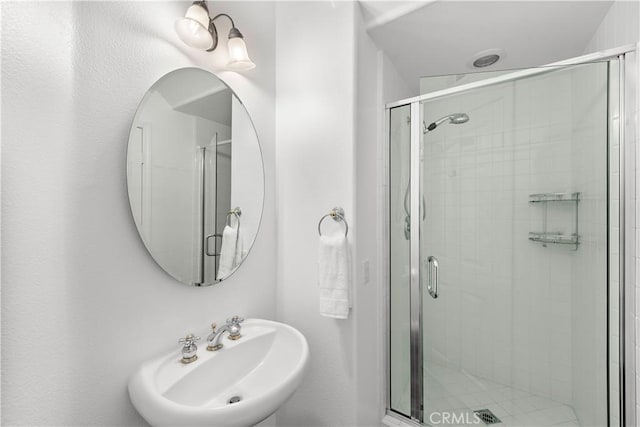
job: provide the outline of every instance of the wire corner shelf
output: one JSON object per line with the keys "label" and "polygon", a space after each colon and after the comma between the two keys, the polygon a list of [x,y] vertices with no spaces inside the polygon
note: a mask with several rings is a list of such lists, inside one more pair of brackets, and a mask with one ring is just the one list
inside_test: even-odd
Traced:
{"label": "wire corner shelf", "polygon": [[529,197],[530,198],[529,203],[557,202],[579,202],[580,192],[574,192],[572,193],[544,193],[530,194]]}
{"label": "wire corner shelf", "polygon": [[[574,246],[574,250],[577,250],[580,243],[578,229],[578,206],[580,199],[580,192],[557,192],[553,193],[538,193],[529,195],[529,204],[540,204],[543,206],[542,217],[542,232],[529,232],[528,239],[534,242],[542,243],[543,248],[548,244],[569,245]],[[552,232],[548,232],[548,218],[549,204],[556,202],[570,202],[575,203],[573,207],[574,211],[573,218],[574,218],[573,233],[567,234],[558,231]]]}

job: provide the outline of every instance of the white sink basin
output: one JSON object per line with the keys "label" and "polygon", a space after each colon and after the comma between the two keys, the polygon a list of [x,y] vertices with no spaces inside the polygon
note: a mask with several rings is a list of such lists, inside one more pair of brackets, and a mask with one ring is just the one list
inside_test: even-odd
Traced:
{"label": "white sink basin", "polygon": [[[143,363],[129,380],[129,393],[132,403],[141,415],[153,426],[251,426],[265,419],[277,410],[293,393],[301,382],[309,357],[308,345],[303,335],[292,327],[281,323],[258,319],[248,319],[242,325],[242,337],[238,340],[228,340],[226,333],[223,338],[224,348],[214,352],[206,351],[206,338],[199,342],[198,360],[189,364],[182,364],[180,349]],[[240,397],[240,402],[228,403],[232,397]]]}

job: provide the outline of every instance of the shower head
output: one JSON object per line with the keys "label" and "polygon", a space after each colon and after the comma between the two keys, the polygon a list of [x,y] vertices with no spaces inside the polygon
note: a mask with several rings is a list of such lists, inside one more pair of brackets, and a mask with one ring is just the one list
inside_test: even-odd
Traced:
{"label": "shower head", "polygon": [[469,116],[464,113],[457,113],[445,116],[435,121],[427,126],[423,120],[423,127],[424,125],[423,134],[429,131],[433,131],[438,126],[443,123],[448,122],[452,124],[461,124],[465,123],[469,121]]}

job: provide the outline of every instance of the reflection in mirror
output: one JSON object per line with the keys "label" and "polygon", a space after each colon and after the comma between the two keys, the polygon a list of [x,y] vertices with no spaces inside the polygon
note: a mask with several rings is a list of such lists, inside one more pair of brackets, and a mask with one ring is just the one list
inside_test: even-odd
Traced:
{"label": "reflection in mirror", "polygon": [[130,133],[127,160],[127,181],[132,214],[142,240],[155,261],[167,272],[182,283],[204,286],[224,280],[235,271],[246,257],[257,233],[261,216],[264,192],[263,164],[257,136],[248,113],[233,91],[214,75],[201,69],[185,68],[167,74],[154,84],[145,95],[136,113]]}

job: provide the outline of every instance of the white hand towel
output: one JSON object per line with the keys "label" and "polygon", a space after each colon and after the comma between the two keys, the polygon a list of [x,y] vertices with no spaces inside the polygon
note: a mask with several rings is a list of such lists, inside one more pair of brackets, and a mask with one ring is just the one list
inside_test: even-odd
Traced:
{"label": "white hand towel", "polygon": [[238,242],[238,236],[237,229],[229,226],[225,226],[223,231],[222,242],[219,259],[219,263],[217,279],[224,279],[234,271],[236,264],[235,265],[236,259]]}
{"label": "white hand towel", "polygon": [[349,315],[350,301],[350,261],[347,238],[343,235],[337,236],[320,236],[318,265],[319,271],[318,279],[320,296],[319,307],[320,315],[338,319],[347,319]]}
{"label": "white hand towel", "polygon": [[243,241],[242,236],[238,230],[236,234],[237,243],[235,248],[234,261],[234,268],[237,268],[242,262],[246,254],[244,249],[244,245]]}

